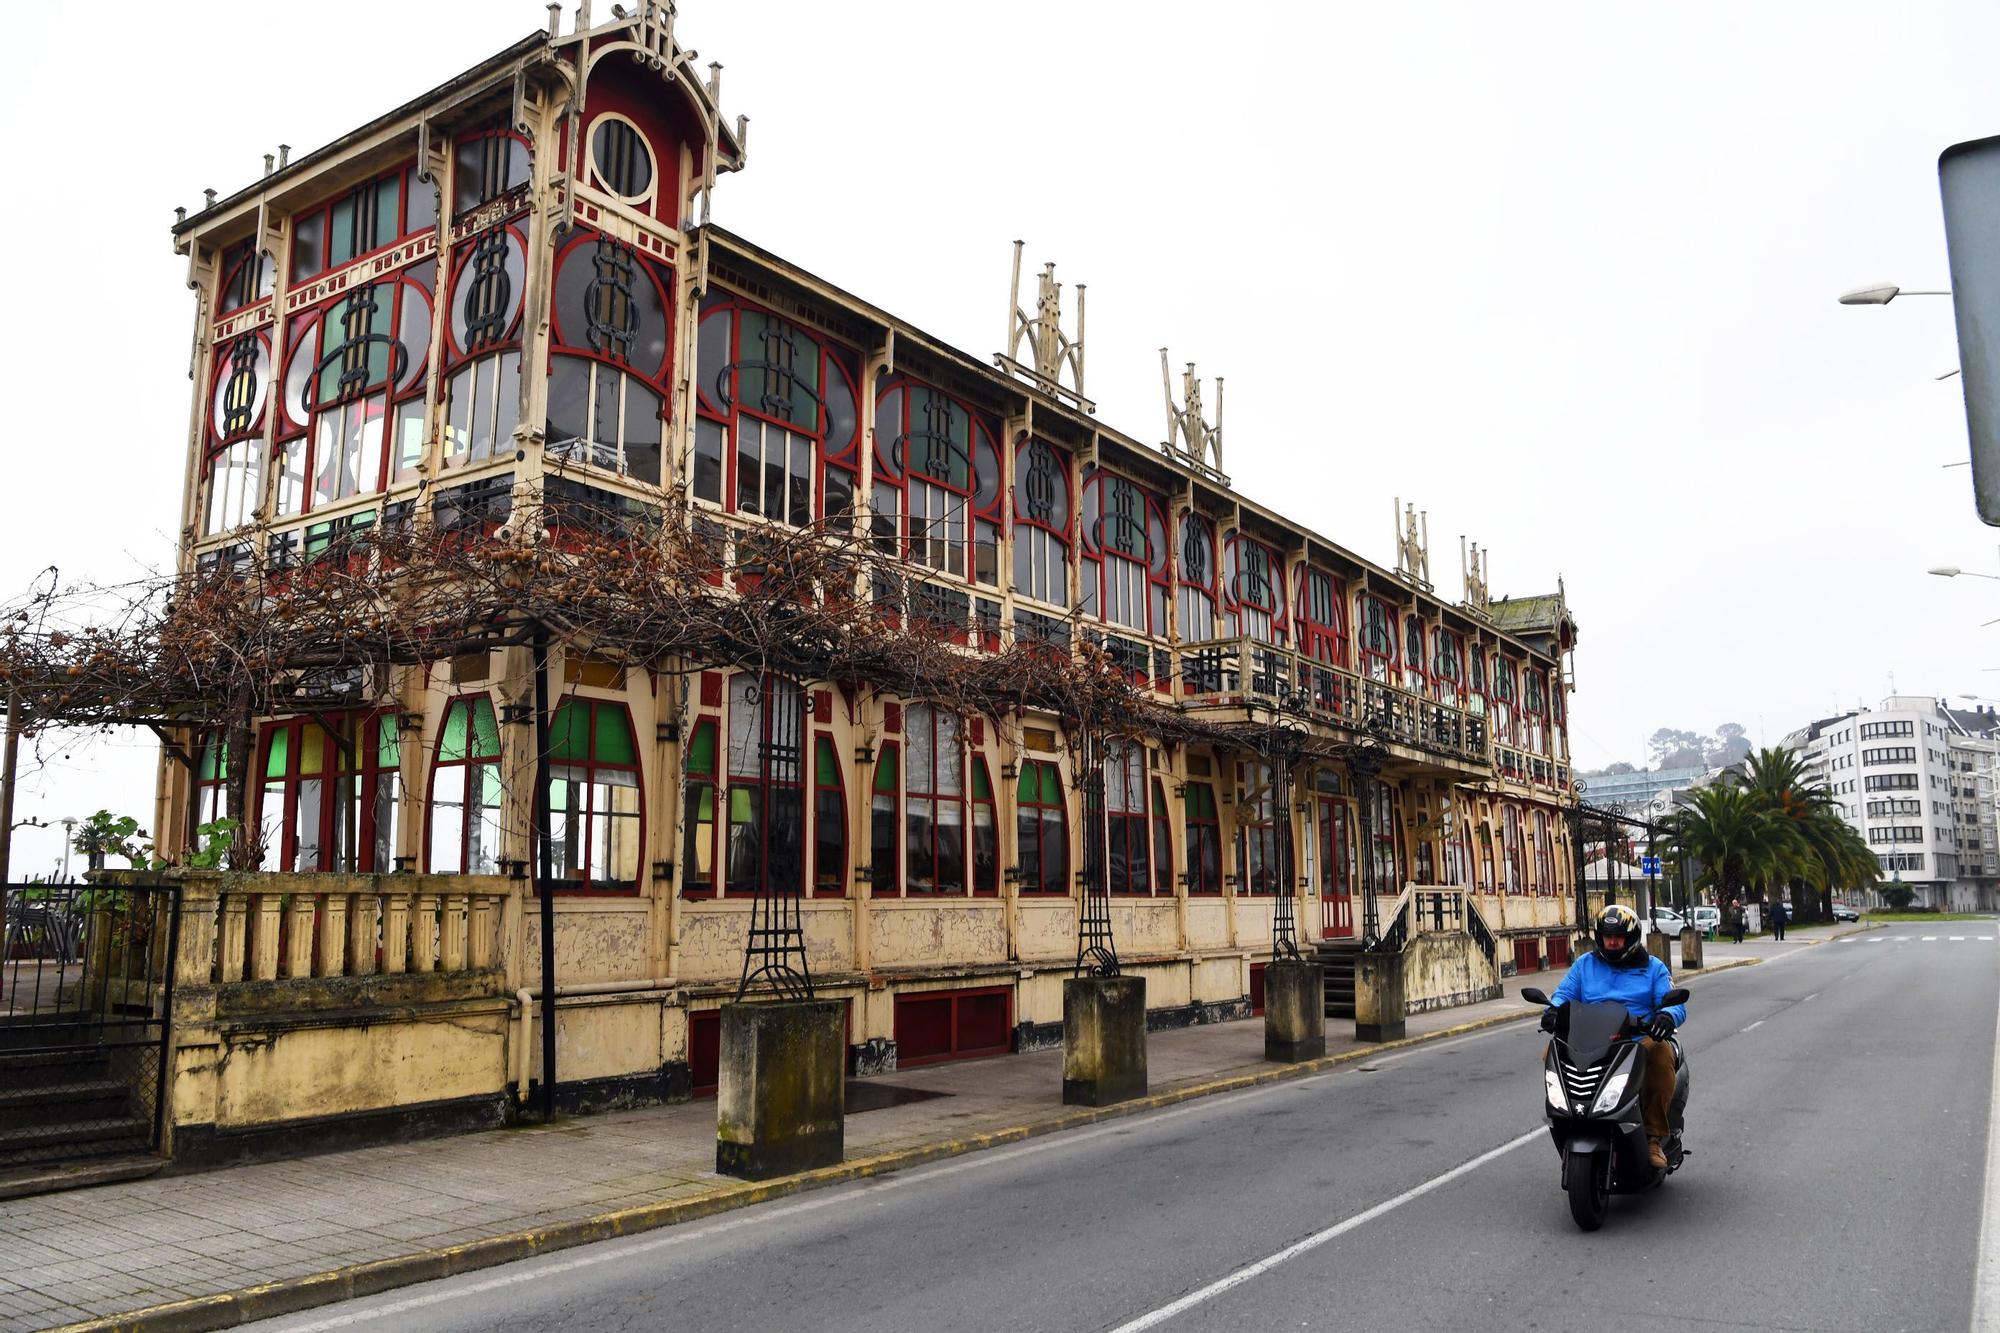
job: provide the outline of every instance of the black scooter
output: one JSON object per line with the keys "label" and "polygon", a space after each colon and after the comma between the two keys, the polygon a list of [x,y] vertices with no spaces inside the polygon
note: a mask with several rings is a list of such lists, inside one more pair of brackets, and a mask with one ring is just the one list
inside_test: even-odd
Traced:
{"label": "black scooter", "polygon": [[[1558,1023],[1545,1060],[1545,1101],[1551,1136],[1562,1159],[1562,1181],[1574,1220],[1586,1232],[1602,1226],[1611,1193],[1636,1193],[1659,1186],[1685,1159],[1681,1135],[1690,1081],[1678,1039],[1672,1037],[1676,1075],[1664,1171],[1652,1167],[1640,1107],[1645,1071],[1637,1039],[1644,1030],[1621,1002],[1566,1002],[1558,1012]],[[1537,988],[1523,988],[1522,1000],[1546,1008],[1548,995]],[[1662,997],[1662,1008],[1687,1001],[1688,990],[1674,987]]]}

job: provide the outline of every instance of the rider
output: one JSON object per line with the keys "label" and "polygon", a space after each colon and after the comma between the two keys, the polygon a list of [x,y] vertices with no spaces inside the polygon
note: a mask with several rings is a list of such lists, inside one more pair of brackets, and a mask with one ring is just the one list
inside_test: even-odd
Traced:
{"label": "rider", "polygon": [[1674,984],[1667,964],[1649,955],[1641,943],[1639,919],[1631,909],[1621,904],[1610,904],[1600,913],[1594,930],[1595,948],[1572,965],[1540,1021],[1544,1031],[1555,1032],[1559,1007],[1570,999],[1581,1002],[1616,1001],[1624,1004],[1644,1031],[1642,1058],[1647,1062],[1641,1111],[1649,1141],[1649,1157],[1654,1169],[1666,1168],[1664,1144],[1670,1132],[1670,1110],[1676,1081],[1673,1049],[1667,1040],[1686,1018],[1685,1004],[1658,1009],[1658,1002]]}

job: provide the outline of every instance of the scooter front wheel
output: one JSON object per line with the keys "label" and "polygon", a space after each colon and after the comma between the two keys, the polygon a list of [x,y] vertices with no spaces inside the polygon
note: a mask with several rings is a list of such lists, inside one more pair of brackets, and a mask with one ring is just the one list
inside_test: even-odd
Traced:
{"label": "scooter front wheel", "polygon": [[1570,1152],[1565,1163],[1566,1190],[1573,1219],[1580,1228],[1586,1232],[1598,1230],[1604,1221],[1608,1200],[1601,1153],[1585,1154]]}

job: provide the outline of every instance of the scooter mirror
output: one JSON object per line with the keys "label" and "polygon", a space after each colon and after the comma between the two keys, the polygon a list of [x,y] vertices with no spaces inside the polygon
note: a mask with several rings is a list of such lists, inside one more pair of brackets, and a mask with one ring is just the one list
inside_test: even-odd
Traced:
{"label": "scooter mirror", "polygon": [[1524,987],[1521,993],[1520,998],[1527,1003],[1540,1006],[1546,1006],[1550,1003],[1547,994],[1539,988],[1529,987]]}
{"label": "scooter mirror", "polygon": [[1686,1002],[1689,998],[1690,993],[1687,989],[1676,987],[1666,992],[1661,1001],[1661,1008]]}

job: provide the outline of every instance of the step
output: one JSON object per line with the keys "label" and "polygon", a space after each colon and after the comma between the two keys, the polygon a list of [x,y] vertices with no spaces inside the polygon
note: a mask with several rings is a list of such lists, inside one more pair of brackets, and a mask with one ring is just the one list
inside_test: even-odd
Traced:
{"label": "step", "polygon": [[108,1067],[112,1047],[78,1044],[47,1049],[27,1048],[0,1049],[0,1084],[12,1082],[15,1075],[38,1069],[96,1064]]}
{"label": "step", "polygon": [[51,1149],[68,1149],[76,1146],[104,1142],[128,1146],[134,1140],[144,1143],[150,1142],[152,1125],[149,1117],[125,1114],[85,1123],[47,1123],[0,1129],[0,1161],[33,1151],[46,1154]]}
{"label": "step", "polygon": [[132,1091],[123,1080],[108,1077],[72,1079],[39,1086],[0,1088],[0,1133],[44,1123],[72,1124],[120,1120],[130,1113]]}
{"label": "step", "polygon": [[27,1197],[78,1188],[141,1179],[159,1173],[167,1164],[164,1158],[150,1152],[136,1152],[92,1159],[82,1162],[33,1165],[0,1168],[0,1200]]}

